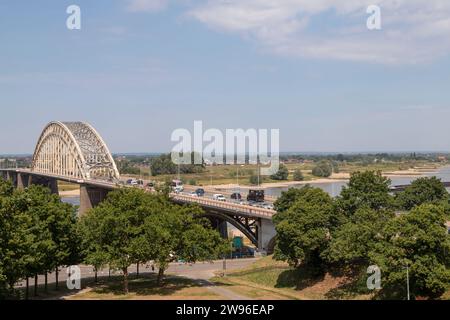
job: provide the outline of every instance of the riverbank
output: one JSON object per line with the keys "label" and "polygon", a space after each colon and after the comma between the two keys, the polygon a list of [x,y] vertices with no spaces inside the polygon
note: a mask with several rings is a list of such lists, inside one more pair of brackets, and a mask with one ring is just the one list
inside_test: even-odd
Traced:
{"label": "riverbank", "polygon": [[80,190],[78,189],[74,189],[76,190],[59,191],[60,198],[61,197],[70,198],[79,197],[80,195]]}
{"label": "riverbank", "polygon": [[[286,181],[278,182],[262,183],[258,188],[262,189],[279,188],[287,188],[296,186],[322,184],[330,184],[338,182],[345,183],[350,180],[351,173],[336,173],[331,176],[327,178],[318,178],[313,180],[303,181]],[[440,168],[434,168],[429,167],[425,168],[415,168],[404,170],[400,170],[382,173],[383,176],[390,179],[395,178],[419,178],[428,174],[432,174],[437,173]],[[256,187],[254,186],[243,185],[231,184],[224,184],[220,185],[214,185],[213,188],[217,190],[229,190],[238,188],[245,189],[251,189]]]}

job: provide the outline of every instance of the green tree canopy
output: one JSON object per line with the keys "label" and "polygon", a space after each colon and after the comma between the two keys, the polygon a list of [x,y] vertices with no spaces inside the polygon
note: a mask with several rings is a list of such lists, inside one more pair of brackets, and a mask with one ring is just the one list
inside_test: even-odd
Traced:
{"label": "green tree canopy", "polygon": [[151,257],[157,264],[159,268],[158,283],[160,283],[165,271],[168,267],[170,262],[180,260],[189,263],[194,263],[198,261],[212,260],[218,257],[227,250],[228,246],[226,241],[222,240],[218,232],[210,228],[209,222],[201,217],[203,211],[197,206],[187,206],[169,205],[163,211],[158,214],[148,216],[145,222],[145,243],[143,245],[149,253]]}
{"label": "green tree canopy", "polygon": [[257,174],[252,174],[249,179],[249,183],[252,185],[258,185],[260,183],[260,179]]}
{"label": "green tree canopy", "polygon": [[[163,154],[157,157],[156,157],[151,160],[151,172],[153,176],[172,174],[176,174],[178,171],[178,165],[173,162],[171,154]],[[205,165],[204,163],[200,164],[194,164],[194,160],[196,155],[193,151],[191,154],[191,163],[181,164],[179,168],[181,173],[185,174],[194,173],[199,173],[204,171]]]}
{"label": "green tree canopy", "polygon": [[376,246],[369,254],[373,263],[379,266],[382,271],[384,293],[398,298],[406,296],[406,266],[409,267],[411,291],[413,296],[424,296],[434,298],[440,297],[448,287],[450,280],[450,238],[447,232],[443,207],[431,204],[424,204],[415,208],[409,213],[404,214],[386,224],[383,234],[383,241],[378,242]]}
{"label": "green tree canopy", "polygon": [[309,187],[311,186],[307,185],[305,187],[301,188],[290,188],[286,191],[283,191],[280,197],[278,197],[274,204],[274,207],[277,212],[280,213],[284,212],[291,208],[305,193],[309,189],[304,189],[307,188],[311,188]]}
{"label": "green tree canopy", "polygon": [[325,255],[327,260],[331,263],[336,263],[346,265],[354,268],[361,265],[369,266],[369,259],[368,254],[382,238],[382,231],[385,225],[394,217],[394,213],[389,210],[374,210],[367,207],[361,207],[356,212],[347,222],[337,228],[333,235],[330,245]]}
{"label": "green tree canopy", "polygon": [[289,175],[289,171],[287,167],[285,165],[281,164],[280,163],[279,169],[276,174],[271,175],[271,179],[274,180],[288,180]]}
{"label": "green tree canopy", "polygon": [[80,230],[84,236],[84,241],[83,245],[86,263],[92,263],[97,269],[107,264],[124,272],[124,290],[128,293],[128,272],[129,266],[136,263],[153,261],[157,262],[160,268],[159,278],[161,278],[169,263],[177,258],[190,262],[217,257],[217,252],[224,246],[219,233],[209,228],[205,221],[199,217],[203,213],[198,206],[190,207],[176,205],[164,194],[149,194],[139,189],[131,189],[125,188],[111,192],[105,201],[82,217]]}
{"label": "green tree canopy", "polygon": [[312,188],[308,186],[297,191],[290,191],[295,200],[290,208],[275,215],[274,222],[276,226],[277,236],[277,242],[275,250],[275,258],[279,260],[286,261],[291,265],[296,267],[301,264],[312,265],[320,269],[322,259],[321,257],[322,253],[328,246],[330,239],[330,234],[333,227],[333,199],[326,193],[320,189]]}
{"label": "green tree canopy", "polygon": [[333,168],[329,161],[321,161],[313,168],[312,173],[313,175],[317,177],[329,177],[331,176],[333,172]]}
{"label": "green tree canopy", "polygon": [[304,176],[301,170],[300,169],[296,169],[293,174],[293,180],[296,181],[302,181],[304,180]]}
{"label": "green tree canopy", "polygon": [[359,208],[366,207],[373,210],[390,209],[394,206],[393,198],[390,194],[390,180],[382,176],[381,172],[367,171],[365,172],[357,172],[352,174],[348,186],[344,187],[340,195],[336,199],[337,207],[341,214],[348,217],[352,216]]}
{"label": "green tree canopy", "polygon": [[46,273],[59,266],[77,263],[78,241],[76,230],[76,223],[75,210],[73,206],[61,202],[58,196],[51,194],[49,189],[39,186],[32,186],[22,191],[18,190],[12,192],[8,182],[0,182],[0,190],[10,190],[0,195],[0,231],[1,235],[0,254],[1,266],[4,279],[11,288],[20,280],[28,277]]}
{"label": "green tree canopy", "polygon": [[402,209],[409,210],[413,208],[422,204],[428,203],[432,203],[436,204],[441,203],[448,203],[449,199],[449,194],[440,179],[433,177],[429,178],[420,178],[416,180],[402,192],[397,195],[396,199],[398,204]]}

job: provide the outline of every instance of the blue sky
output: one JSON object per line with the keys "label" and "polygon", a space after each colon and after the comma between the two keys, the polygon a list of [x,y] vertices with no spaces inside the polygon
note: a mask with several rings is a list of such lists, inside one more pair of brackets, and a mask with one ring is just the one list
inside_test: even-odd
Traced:
{"label": "blue sky", "polygon": [[[0,3],[0,153],[31,153],[41,131],[47,122],[54,120],[81,120],[90,122],[101,133],[113,152],[152,152],[169,151],[173,145],[170,139],[171,132],[178,128],[192,129],[194,120],[202,120],[206,128],[280,128],[282,151],[450,151],[450,127],[447,123],[450,116],[450,3],[446,0],[381,0],[383,30],[369,31],[366,27],[366,7],[373,1],[289,0],[230,0],[226,1],[164,0],[100,0],[42,1],[6,0]],[[66,29],[66,8],[72,4],[80,5],[82,15],[82,30]]]}

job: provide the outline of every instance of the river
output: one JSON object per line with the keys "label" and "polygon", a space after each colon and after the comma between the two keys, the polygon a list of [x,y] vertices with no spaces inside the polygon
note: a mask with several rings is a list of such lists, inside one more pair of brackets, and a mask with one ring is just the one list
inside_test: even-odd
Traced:
{"label": "river", "polygon": [[[440,167],[436,172],[430,173],[426,173],[421,176],[411,177],[403,177],[399,176],[390,178],[392,186],[399,185],[406,185],[419,178],[424,177],[432,177],[434,176],[440,179],[444,182],[450,181],[450,167]],[[312,186],[320,188],[328,193],[334,197],[339,195],[343,187],[347,185],[347,182],[343,181],[331,181],[324,183],[311,183]],[[285,187],[267,188],[266,193],[267,195],[276,197],[280,196],[283,191],[286,191],[290,188],[302,188],[305,184],[300,184],[296,186]]]}

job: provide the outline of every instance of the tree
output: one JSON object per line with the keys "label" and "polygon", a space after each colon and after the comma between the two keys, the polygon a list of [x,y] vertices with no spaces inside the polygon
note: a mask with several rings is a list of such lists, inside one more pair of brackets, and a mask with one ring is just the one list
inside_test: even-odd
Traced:
{"label": "tree", "polygon": [[254,174],[252,174],[249,179],[250,184],[253,185],[258,185],[260,182],[260,177],[259,179],[258,175]]}
{"label": "tree", "polygon": [[331,176],[333,172],[333,168],[332,167],[328,161],[321,161],[313,168],[312,173],[313,175],[317,177],[329,177]]}
{"label": "tree", "polygon": [[[20,231],[19,225],[20,219],[13,213],[15,208],[12,198],[14,191],[14,187],[10,181],[5,181],[0,178],[0,296],[6,294],[6,286],[9,286],[10,290],[14,290],[14,284],[22,277],[24,266],[23,268],[24,261],[17,259],[14,252],[15,250],[26,251],[26,244],[24,240],[23,233],[19,235],[16,231],[18,228]],[[18,241],[11,241],[14,237]]]}
{"label": "tree", "polygon": [[275,174],[271,175],[271,179],[274,180],[288,180],[289,172],[288,168],[285,165],[281,164],[278,171]]}
{"label": "tree", "polygon": [[[8,183],[1,182],[0,187],[1,192],[0,199],[0,218],[2,238],[1,250],[6,250],[2,253],[0,252],[4,277],[12,290],[15,284],[20,280],[34,276],[36,283],[38,274],[44,274],[63,263],[69,263],[69,257],[74,257],[76,253],[75,214],[74,208],[70,205],[61,203],[59,197],[51,194],[49,189],[39,186],[32,186],[22,191],[18,190],[13,192]],[[37,294],[37,286],[35,286],[35,294]],[[27,295],[28,293],[28,279],[27,281]]]}
{"label": "tree", "polygon": [[275,250],[275,258],[282,261],[286,261],[292,266],[297,267],[303,264],[311,266],[318,270],[322,270],[323,266],[322,254],[328,246],[333,225],[333,199],[326,193],[320,189],[312,188],[308,186],[297,191],[291,193],[295,201],[291,207],[286,211],[282,211],[276,214],[274,218],[277,234],[277,242]]}
{"label": "tree", "polygon": [[193,151],[191,154],[191,163],[183,164],[178,165],[173,162],[171,154],[163,154],[159,156],[152,159],[151,162],[151,172],[153,176],[168,174],[176,174],[180,169],[180,173],[186,174],[193,173],[200,173],[204,171],[205,165],[203,161],[202,164],[194,164],[194,160],[196,155]]}
{"label": "tree", "polygon": [[[136,244],[137,239],[143,234],[143,222],[146,216],[158,210],[162,207],[162,197],[150,195],[139,189],[120,189],[110,193],[104,201],[94,208],[81,218],[81,231],[85,240],[83,244],[85,256],[85,262],[89,263],[93,263],[95,269],[97,270],[107,263],[113,268],[121,270],[124,276],[124,289],[125,293],[129,293],[128,280],[128,270],[131,265],[142,259],[141,250]],[[147,261],[151,260],[149,256],[144,259]]]}
{"label": "tree", "polygon": [[286,191],[283,191],[280,197],[278,197],[274,204],[274,207],[277,212],[280,213],[286,212],[288,210],[303,196],[306,190],[302,189],[309,188],[311,187],[307,184],[305,187],[301,188],[290,188]]}
{"label": "tree", "polygon": [[402,192],[398,194],[396,198],[397,202],[402,209],[406,210],[410,210],[415,207],[427,203],[439,204],[440,203],[448,203],[449,199],[449,194],[440,179],[434,177],[429,178],[420,178],[416,180]]}
{"label": "tree", "polygon": [[381,234],[384,227],[394,216],[393,212],[389,210],[376,210],[363,206],[356,211],[354,215],[350,217],[349,221],[338,227],[336,231],[332,234],[332,239],[329,247],[324,255],[329,263],[337,263],[345,265],[355,269],[359,266],[369,266],[369,259],[368,254],[377,244],[382,238]]}
{"label": "tree", "polygon": [[392,208],[394,205],[393,198],[390,194],[390,180],[382,176],[381,172],[367,171],[365,172],[357,172],[352,174],[348,186],[345,186],[341,192],[340,196],[336,197],[336,202],[339,213],[347,217],[351,217],[358,209],[364,207],[375,210],[388,209]]}
{"label": "tree", "polygon": [[108,265],[109,259],[108,252],[105,250],[103,250],[103,243],[101,238],[98,233],[101,228],[101,220],[99,220],[95,214],[88,214],[83,216],[78,225],[78,233],[82,240],[80,245],[82,258],[85,264],[90,265],[94,267],[95,278],[95,282],[99,281],[98,280],[98,271],[107,265]]}
{"label": "tree", "polygon": [[293,174],[293,180],[296,181],[303,181],[304,179],[304,177],[302,171],[300,169],[296,169]]}
{"label": "tree", "polygon": [[212,257],[216,257],[215,253],[222,247],[222,241],[219,234],[206,226],[205,221],[197,217],[202,211],[197,207],[185,207],[173,204],[165,193],[149,194],[139,189],[120,189],[110,193],[105,201],[82,217],[80,230],[85,240],[83,244],[86,263],[93,263],[97,270],[107,264],[111,267],[122,271],[124,276],[124,292],[129,293],[128,280],[128,270],[131,264],[144,263],[152,260],[157,262],[159,266],[159,283],[168,265],[176,257],[188,262],[193,262]]}
{"label": "tree", "polygon": [[225,241],[221,239],[219,233],[208,226],[208,222],[200,217],[203,212],[198,206],[181,206],[170,204],[157,214],[148,216],[145,221],[145,233],[146,247],[152,258],[157,264],[159,270],[157,283],[160,285],[166,270],[171,262],[179,260],[189,263],[194,263],[201,260],[212,260],[218,257],[227,250],[228,246]]}
{"label": "tree", "polygon": [[414,208],[410,213],[404,214],[386,224],[383,234],[383,238],[369,254],[372,262],[380,267],[383,273],[383,291],[387,296],[406,297],[406,265],[409,269],[411,290],[413,297],[424,296],[432,298],[440,297],[445,292],[450,281],[450,238],[447,232],[443,207],[431,204],[424,204]]}

